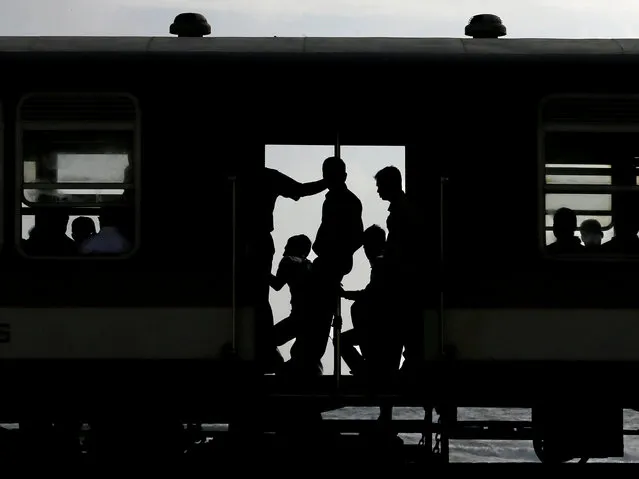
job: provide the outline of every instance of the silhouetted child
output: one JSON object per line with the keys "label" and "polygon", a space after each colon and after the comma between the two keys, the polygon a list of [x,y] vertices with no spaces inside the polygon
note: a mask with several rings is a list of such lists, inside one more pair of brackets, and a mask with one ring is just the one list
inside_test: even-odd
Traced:
{"label": "silhouetted child", "polygon": [[303,315],[303,310],[308,298],[309,280],[312,266],[312,262],[307,258],[311,250],[311,240],[305,235],[291,236],[287,242],[282,259],[279,264],[276,275],[271,275],[271,287],[277,291],[288,285],[291,297],[291,311],[289,316],[275,325],[275,338],[277,346],[281,346],[296,336],[297,322]]}
{"label": "silhouetted child", "polygon": [[604,234],[603,233],[601,224],[595,219],[587,219],[581,223],[579,230],[584,245],[587,250],[596,249],[601,246]]}

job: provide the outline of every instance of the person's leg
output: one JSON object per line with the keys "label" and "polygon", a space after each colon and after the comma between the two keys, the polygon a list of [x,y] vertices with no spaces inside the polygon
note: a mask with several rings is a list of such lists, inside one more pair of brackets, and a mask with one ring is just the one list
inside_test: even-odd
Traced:
{"label": "person's leg", "polygon": [[358,375],[364,371],[365,365],[365,358],[357,351],[356,347],[359,343],[357,330],[354,328],[342,333],[341,338],[341,356],[350,370],[351,374]]}
{"label": "person's leg", "polygon": [[254,298],[256,310],[255,333],[256,359],[262,366],[265,373],[273,372],[283,364],[283,359],[277,348],[274,337],[274,318],[269,300],[270,292],[270,281],[274,252],[273,238],[270,234],[256,240],[255,254],[253,260],[255,270],[254,283]]}
{"label": "person's leg", "polygon": [[275,324],[273,333],[275,344],[279,347],[296,338],[300,320],[299,315],[292,312],[288,317]]}

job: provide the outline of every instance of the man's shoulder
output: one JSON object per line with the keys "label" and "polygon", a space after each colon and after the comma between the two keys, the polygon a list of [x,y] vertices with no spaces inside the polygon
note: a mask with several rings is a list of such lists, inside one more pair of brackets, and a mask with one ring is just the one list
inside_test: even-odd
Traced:
{"label": "man's shoulder", "polygon": [[393,207],[399,210],[407,211],[411,211],[415,209],[413,202],[406,193],[401,194],[394,202]]}
{"label": "man's shoulder", "polygon": [[362,207],[362,205],[361,201],[358,196],[349,189],[347,188],[344,192],[344,199],[351,205],[355,207]]}
{"label": "man's shoulder", "polygon": [[418,209],[411,199],[404,194],[392,207],[389,211],[390,213],[404,218],[412,222],[419,223],[421,222],[419,213]]}
{"label": "man's shoulder", "polygon": [[293,257],[289,256],[283,256],[281,260],[280,261],[279,266],[280,268],[284,267],[288,267],[293,264],[294,264],[294,260]]}
{"label": "man's shoulder", "polygon": [[350,205],[360,205],[361,207],[361,202],[357,195],[347,188],[337,191],[329,191],[325,197],[325,201],[333,204]]}

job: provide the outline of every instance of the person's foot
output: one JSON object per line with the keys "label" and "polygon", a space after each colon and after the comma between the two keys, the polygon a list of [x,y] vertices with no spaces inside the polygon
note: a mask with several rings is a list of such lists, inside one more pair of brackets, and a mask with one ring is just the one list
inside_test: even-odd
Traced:
{"label": "person's foot", "polygon": [[281,354],[276,347],[273,352],[269,354],[265,357],[263,362],[262,367],[263,374],[272,374],[280,372],[285,363],[283,358]]}

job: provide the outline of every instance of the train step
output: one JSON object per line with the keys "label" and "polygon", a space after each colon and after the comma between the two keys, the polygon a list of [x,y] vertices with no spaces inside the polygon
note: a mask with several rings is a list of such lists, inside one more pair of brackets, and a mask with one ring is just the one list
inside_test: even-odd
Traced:
{"label": "train step", "polygon": [[[448,435],[450,439],[464,440],[468,439],[497,440],[532,440],[532,424],[528,421],[458,421],[449,431]],[[372,433],[379,429],[379,423],[374,419],[324,419],[320,427],[322,431],[345,434]],[[389,430],[396,433],[415,434],[422,434],[427,432],[428,426],[423,419],[413,419],[409,420],[394,420],[388,426]],[[204,427],[203,434],[211,437],[224,434],[227,432],[218,428]],[[281,426],[277,423],[272,424],[264,423],[259,426],[264,431],[273,432]],[[431,435],[441,431],[441,425],[437,423],[431,423],[430,428]]]}

